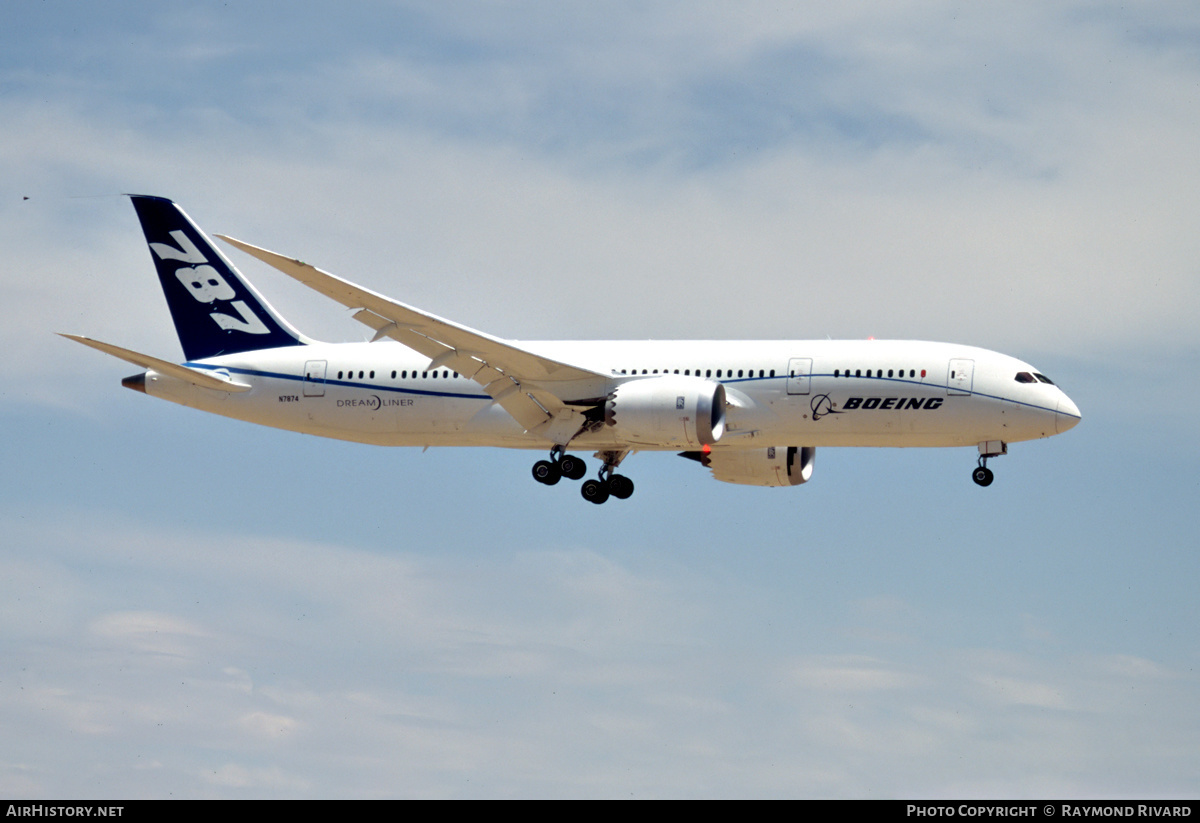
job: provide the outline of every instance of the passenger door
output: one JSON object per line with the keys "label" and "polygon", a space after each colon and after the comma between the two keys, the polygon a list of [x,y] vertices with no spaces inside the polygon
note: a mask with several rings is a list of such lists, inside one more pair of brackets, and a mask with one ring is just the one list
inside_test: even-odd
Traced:
{"label": "passenger door", "polygon": [[806,395],[810,394],[812,358],[790,358],[788,368],[788,375],[786,383],[788,395]]}
{"label": "passenger door", "polygon": [[947,379],[947,396],[954,396],[971,395],[973,387],[973,375],[974,361],[969,359],[951,359],[948,366]]}
{"label": "passenger door", "polygon": [[306,361],[304,372],[304,397],[319,397],[324,396],[327,364],[325,360]]}

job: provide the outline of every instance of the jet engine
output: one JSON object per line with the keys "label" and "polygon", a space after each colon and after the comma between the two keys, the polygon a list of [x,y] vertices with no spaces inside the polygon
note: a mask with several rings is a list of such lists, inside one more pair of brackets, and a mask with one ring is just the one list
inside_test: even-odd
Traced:
{"label": "jet engine", "polygon": [[695,448],[716,444],[725,431],[726,399],[724,387],[721,383],[701,378],[667,375],[625,382],[610,394],[604,405],[605,423],[615,428],[618,439],[633,444],[677,448]]}
{"label": "jet engine", "polygon": [[685,452],[681,455],[697,460],[710,469],[715,479],[729,483],[773,487],[795,486],[806,482],[811,478],[815,456],[815,447],[769,447],[750,450],[723,450],[708,452]]}

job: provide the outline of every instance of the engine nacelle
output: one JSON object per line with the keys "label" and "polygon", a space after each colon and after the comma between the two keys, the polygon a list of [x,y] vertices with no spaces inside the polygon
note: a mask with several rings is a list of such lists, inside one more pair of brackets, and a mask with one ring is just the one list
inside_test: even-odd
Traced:
{"label": "engine nacelle", "polygon": [[769,447],[764,449],[744,450],[724,450],[714,451],[704,456],[701,462],[710,468],[715,479],[729,483],[773,487],[797,486],[811,479],[816,447]]}
{"label": "engine nacelle", "polygon": [[717,443],[725,431],[726,399],[724,386],[718,382],[696,377],[667,375],[622,383],[609,397],[605,405],[605,423],[614,427],[619,440],[638,445],[678,448],[696,448]]}

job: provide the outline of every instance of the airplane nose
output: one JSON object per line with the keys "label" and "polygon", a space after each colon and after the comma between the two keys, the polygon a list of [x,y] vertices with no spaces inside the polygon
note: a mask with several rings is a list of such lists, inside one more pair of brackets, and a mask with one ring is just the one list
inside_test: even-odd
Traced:
{"label": "airplane nose", "polygon": [[1076,426],[1081,421],[1081,414],[1077,406],[1063,393],[1058,403],[1056,413],[1056,429],[1057,433],[1062,433]]}

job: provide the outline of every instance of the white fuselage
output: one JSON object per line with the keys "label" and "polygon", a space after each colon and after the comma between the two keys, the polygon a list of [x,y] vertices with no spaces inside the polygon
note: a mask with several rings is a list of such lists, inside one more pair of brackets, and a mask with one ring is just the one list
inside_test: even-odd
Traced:
{"label": "white fuselage", "polygon": [[[521,342],[526,350],[602,374],[606,378],[573,384],[567,401],[599,401],[625,382],[670,374],[723,383],[727,399],[727,429],[712,449],[748,449],[766,446],[864,446],[925,447],[975,446],[986,441],[1015,442],[1051,436],[1077,424],[1080,411],[1058,387],[1042,380],[1019,382],[1018,373],[1037,373],[1031,365],[999,353],[969,346],[915,341],[818,341],[583,341]],[[277,428],[365,443],[400,446],[482,446],[547,449],[556,444],[527,432],[474,381],[444,368],[428,371],[430,359],[388,339],[376,343],[312,344],[246,352],[186,364],[249,384],[250,390],[234,393],[211,390],[151,371],[146,373],[146,393],[198,409]],[[678,447],[620,439],[615,428],[600,425],[570,441],[573,448],[654,450]]]}

